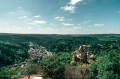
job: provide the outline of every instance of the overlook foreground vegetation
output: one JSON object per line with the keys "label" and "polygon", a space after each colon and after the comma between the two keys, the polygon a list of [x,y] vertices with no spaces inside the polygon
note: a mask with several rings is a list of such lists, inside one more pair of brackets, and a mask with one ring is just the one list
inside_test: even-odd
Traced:
{"label": "overlook foreground vegetation", "polygon": [[[36,74],[40,75],[46,79],[120,79],[120,35],[118,34],[105,34],[85,35],[50,35],[28,34],[0,34],[0,79],[21,79],[21,78],[26,76],[30,79],[30,75]],[[74,53],[81,45],[90,45],[86,49],[90,54],[94,56],[92,59],[87,59],[87,63],[82,62],[78,60],[77,62],[75,59]],[[41,49],[43,52],[41,53],[44,55],[39,58],[37,55],[34,60],[30,60],[32,59],[31,57],[32,55],[27,51],[31,49],[32,47],[32,50],[36,50]],[[46,50],[49,52],[53,52],[51,56],[43,51]],[[30,48],[30,43],[34,43],[33,44]],[[27,64],[21,62],[25,62],[25,60]]]}

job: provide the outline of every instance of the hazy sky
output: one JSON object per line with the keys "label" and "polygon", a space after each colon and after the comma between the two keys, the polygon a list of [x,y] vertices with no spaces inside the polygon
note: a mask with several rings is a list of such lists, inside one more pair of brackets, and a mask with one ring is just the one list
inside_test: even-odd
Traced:
{"label": "hazy sky", "polygon": [[94,34],[113,33],[120,33],[120,0],[0,0],[0,33],[29,33],[48,34]]}

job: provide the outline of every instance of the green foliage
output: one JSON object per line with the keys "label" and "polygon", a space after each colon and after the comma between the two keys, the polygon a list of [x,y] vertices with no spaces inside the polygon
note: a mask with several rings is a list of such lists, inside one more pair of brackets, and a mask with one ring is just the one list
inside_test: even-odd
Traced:
{"label": "green foliage", "polygon": [[39,45],[44,46],[46,49],[56,53],[61,52],[72,52],[80,46],[80,45],[85,44],[95,44],[100,42],[102,41],[100,41],[95,37],[89,37],[86,35],[87,36],[75,35],[51,35],[43,34],[45,35],[41,34],[25,34],[27,35],[23,34],[4,34],[2,35],[1,33],[0,38],[1,40],[13,42],[18,43],[28,42],[26,43],[31,42],[32,42]]}
{"label": "green foliage", "polygon": [[19,73],[20,71],[22,75],[28,75],[29,76],[33,74],[37,74],[38,72],[43,73],[41,71],[41,67],[39,65],[35,64],[29,64],[24,67],[20,69],[19,68]]}
{"label": "green foliage", "polygon": [[105,42],[98,44],[100,43],[93,45],[92,44],[90,48],[89,49],[90,52],[91,50],[93,54],[96,55],[95,59],[98,57],[102,56],[107,55],[109,51],[114,50],[119,50],[120,52],[120,47],[119,42],[111,41],[103,41]]}
{"label": "green foliage", "polygon": [[19,44],[6,41],[7,42],[1,41],[0,42],[0,64],[1,62],[0,67],[10,65],[16,63],[18,63],[25,60],[25,59],[29,57],[28,52],[27,54],[28,48],[26,44]]}
{"label": "green foliage", "polygon": [[[86,45],[88,44],[96,46],[98,44],[104,45],[102,44],[110,45],[110,44],[115,42],[116,41],[111,42],[113,41],[102,41],[98,39],[101,38],[105,38],[109,36],[114,36],[118,36],[116,37],[118,40],[120,39],[118,38],[117,37],[120,36],[120,35],[110,35],[105,34],[99,35],[95,34],[97,35],[57,35],[53,34],[55,35],[39,34],[0,34],[0,40],[9,41],[9,42],[22,43],[27,42],[25,43],[32,42],[36,44],[43,46],[48,50],[56,53],[61,52],[72,52],[76,50],[80,45],[86,44]],[[114,37],[113,38],[114,40],[115,37]],[[97,52],[97,50],[96,48],[97,53],[99,50]],[[109,37],[111,38],[112,38],[112,37]],[[92,49],[94,49],[93,47]]]}
{"label": "green foliage", "polygon": [[13,70],[9,69],[11,70],[6,69],[5,70],[1,70],[0,73],[0,79],[15,79],[16,74]]}
{"label": "green foliage", "polygon": [[73,66],[77,66],[77,62],[73,62],[72,65]]}
{"label": "green foliage", "polygon": [[100,79],[119,79],[120,77],[120,60],[119,62],[120,58],[120,52],[116,50],[113,50],[109,52],[108,53],[106,56],[101,57],[96,60],[96,62],[92,63],[90,67],[91,67],[91,71],[90,75],[92,79],[97,79],[95,78]]}
{"label": "green foliage", "polygon": [[53,79],[63,79],[64,78],[64,74],[65,68],[64,64],[63,64],[59,61],[62,61],[55,55],[51,56],[48,56],[44,57],[42,61],[41,60],[41,64],[40,64],[44,72],[44,76],[45,75]]}
{"label": "green foliage", "polygon": [[69,64],[70,64],[70,63],[72,60],[73,53],[69,52],[61,52],[56,54],[58,55],[58,56],[62,63]]}
{"label": "green foliage", "polygon": [[[72,53],[63,53],[66,52],[72,52],[79,48],[80,45],[90,45],[90,46],[87,50],[91,53],[95,55],[96,62],[92,63],[91,68],[91,77],[94,79],[96,78],[101,79],[106,79],[119,78],[120,68],[119,70],[120,65],[119,56],[120,56],[118,52],[119,50],[120,52],[120,43],[119,39],[120,39],[118,34],[114,35],[115,34],[109,35],[105,34],[97,35],[60,35],[34,34],[0,34],[0,67],[9,65],[23,61],[30,56],[28,55],[27,51],[29,48],[28,47],[28,43],[30,42],[43,46],[49,51],[57,53],[58,57],[56,56],[46,57],[42,59],[41,65],[45,73],[44,75],[48,76],[54,79],[61,78],[63,75],[64,69],[64,65],[61,63],[69,64],[72,59]],[[34,67],[29,70],[33,70],[30,72],[33,73],[35,72],[31,72],[37,67]],[[75,62],[71,64],[74,65],[78,64]],[[111,40],[119,40],[117,41],[109,41]],[[118,51],[111,51],[111,50],[116,50]],[[114,37],[109,37],[111,36],[116,36]],[[8,71],[4,72],[7,73],[7,72]],[[27,71],[24,72],[27,73]],[[103,39],[100,39],[101,38]],[[60,52],[62,53],[59,53]],[[78,77],[79,79],[79,76]]]}
{"label": "green foliage", "polygon": [[59,39],[52,43],[52,41],[50,47],[49,45],[50,50],[57,53],[58,52],[72,52],[76,50],[74,49],[76,49],[81,45],[87,44],[85,45],[90,44],[92,44],[90,43],[95,44],[99,42],[100,41],[96,38],[86,37],[71,37],[73,38],[63,39]]}

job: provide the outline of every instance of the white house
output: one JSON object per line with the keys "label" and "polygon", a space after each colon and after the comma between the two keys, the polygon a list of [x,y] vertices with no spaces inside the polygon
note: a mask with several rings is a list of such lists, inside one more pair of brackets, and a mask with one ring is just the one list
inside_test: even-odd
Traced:
{"label": "white house", "polygon": [[35,77],[32,79],[43,79],[43,77]]}

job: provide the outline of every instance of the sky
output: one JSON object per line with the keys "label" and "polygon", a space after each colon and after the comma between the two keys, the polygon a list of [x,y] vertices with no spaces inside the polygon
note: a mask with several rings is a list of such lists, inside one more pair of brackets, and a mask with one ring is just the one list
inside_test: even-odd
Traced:
{"label": "sky", "polygon": [[120,0],[0,0],[0,33],[13,33],[32,34],[120,34]]}

